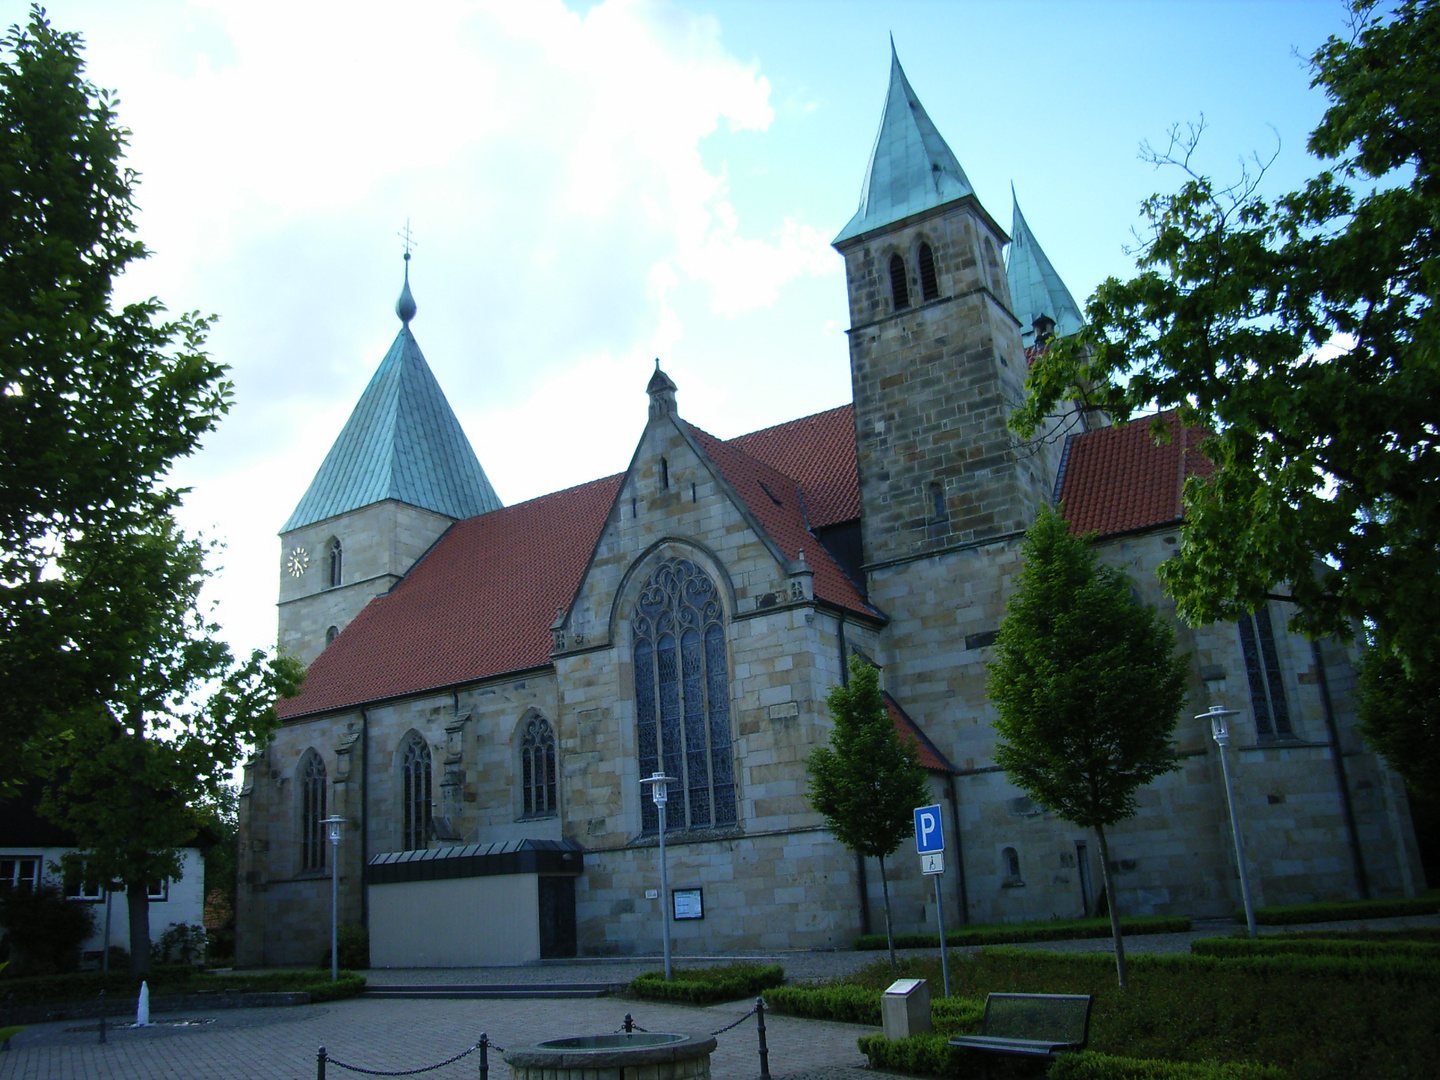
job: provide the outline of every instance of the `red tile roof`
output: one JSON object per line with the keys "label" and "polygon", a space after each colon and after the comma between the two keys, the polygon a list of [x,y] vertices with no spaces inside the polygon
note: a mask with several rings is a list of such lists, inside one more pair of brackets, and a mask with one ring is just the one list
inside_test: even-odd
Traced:
{"label": "red tile roof", "polygon": [[910,739],[918,745],[921,765],[929,771],[947,773],[955,773],[955,769],[888,692],[882,692],[882,696],[897,731],[903,739]]}
{"label": "red tile roof", "polygon": [[[1060,494],[1064,513],[1075,533],[1096,533],[1103,537],[1178,522],[1182,515],[1181,488],[1187,475],[1209,476],[1214,466],[1197,451],[1198,443],[1208,434],[1204,429],[1182,426],[1174,410],[1085,433],[1071,440],[1066,456]],[[1157,440],[1151,429],[1157,419],[1168,433],[1168,440]]]}
{"label": "red tile roof", "polygon": [[857,457],[852,405],[845,405],[728,440],[730,445],[794,478],[802,487],[810,526],[817,528],[860,518]]}
{"label": "red tile roof", "polygon": [[560,607],[570,602],[623,479],[619,474],[455,523],[390,593],[372,600],[310,666],[299,697],[279,703],[281,719],[334,710],[548,664],[553,643],[549,629]]}
{"label": "red tile roof", "polygon": [[704,451],[717,466],[726,480],[736,491],[764,530],[789,560],[797,560],[803,550],[806,563],[813,572],[813,587],[816,598],[856,611],[875,614],[855,585],[810,531],[801,505],[799,484],[780,471],[693,426],[688,424]]}

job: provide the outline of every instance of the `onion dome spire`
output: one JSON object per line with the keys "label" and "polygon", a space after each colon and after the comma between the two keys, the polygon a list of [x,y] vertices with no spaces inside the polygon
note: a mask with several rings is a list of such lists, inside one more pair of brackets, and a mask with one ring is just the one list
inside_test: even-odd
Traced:
{"label": "onion dome spire", "polygon": [[404,252],[405,274],[401,292],[395,306],[396,313],[403,323],[408,325],[416,314],[417,306],[411,293],[408,281],[408,265],[411,258],[410,250]]}

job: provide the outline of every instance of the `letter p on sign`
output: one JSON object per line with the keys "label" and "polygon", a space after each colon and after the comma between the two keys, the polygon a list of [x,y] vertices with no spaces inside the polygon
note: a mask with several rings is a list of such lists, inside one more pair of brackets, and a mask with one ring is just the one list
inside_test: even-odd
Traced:
{"label": "letter p on sign", "polygon": [[920,855],[943,851],[945,846],[944,841],[940,805],[914,808],[915,833],[917,850]]}

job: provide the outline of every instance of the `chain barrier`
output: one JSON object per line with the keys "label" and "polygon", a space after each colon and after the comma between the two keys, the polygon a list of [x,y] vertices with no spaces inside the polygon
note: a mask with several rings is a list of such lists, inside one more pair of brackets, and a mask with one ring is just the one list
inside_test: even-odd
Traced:
{"label": "chain barrier", "polygon": [[477,1043],[445,1060],[432,1065],[406,1070],[391,1071],[370,1069],[345,1063],[330,1056],[324,1046],[319,1047],[317,1054],[317,1080],[326,1080],[327,1065],[332,1065],[352,1072],[369,1076],[396,1077],[416,1075],[434,1071],[456,1062],[477,1051],[481,1051],[481,1073],[484,1077],[488,1072],[488,1050],[493,1048],[500,1051],[504,1049],[489,1042],[487,1035],[483,1033]]}
{"label": "chain barrier", "polygon": [[[753,1016],[757,1018],[758,1049],[760,1064],[760,1080],[772,1080],[769,1068],[769,1056],[765,1018],[765,1004],[762,997],[757,997],[754,1006],[745,1014],[731,1023],[709,1033],[713,1037],[726,1033],[736,1028]],[[615,1031],[627,1033],[634,1031],[645,1032],[645,1029],[634,1023],[632,1015],[627,1012],[623,1024]]]}
{"label": "chain barrier", "polygon": [[757,1008],[752,1007],[752,1009],[734,1022],[715,1031],[710,1032],[710,1036],[717,1036],[727,1032],[738,1026],[757,1013]]}
{"label": "chain barrier", "polygon": [[627,1013],[621,1026],[615,1029],[615,1033],[624,1033],[629,1034],[638,1031],[644,1033],[648,1033],[648,1029],[635,1024],[631,1013]]}

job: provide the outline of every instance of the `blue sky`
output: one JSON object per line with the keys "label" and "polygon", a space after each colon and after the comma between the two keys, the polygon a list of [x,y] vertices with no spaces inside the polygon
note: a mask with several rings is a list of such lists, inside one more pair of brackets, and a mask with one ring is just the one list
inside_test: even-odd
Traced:
{"label": "blue sky", "polygon": [[[1226,179],[1250,153],[1279,153],[1265,186],[1286,191],[1315,170],[1303,144],[1325,107],[1302,58],[1345,25],[1342,5],[1328,1],[911,2],[464,2],[395,3],[229,0],[51,0],[52,22],[84,33],[92,80],[118,92],[141,182],[139,232],[156,254],[121,283],[121,297],[156,294],[173,309],[219,313],[211,350],[232,368],[236,407],[202,452],[175,471],[192,488],[185,523],[228,545],[211,592],[230,639],[241,649],[273,642],[280,547],[275,532],[294,507],[395,333],[404,221],[418,240],[410,279],[420,311],[412,327],[503,502],[511,503],[623,469],[645,422],[644,386],[657,356],[678,385],[682,416],[728,437],[849,401],[845,294],[840,259],[827,244],[853,213],[884,98],[891,33],[911,83],[992,215],[1008,228],[1012,182],[1031,228],[1079,301],[1107,276],[1127,274],[1141,199],[1182,179],[1137,157],[1141,141],[1163,144],[1170,126],[1206,118],[1197,167]],[[23,20],[28,5],[0,0],[4,25]]]}

